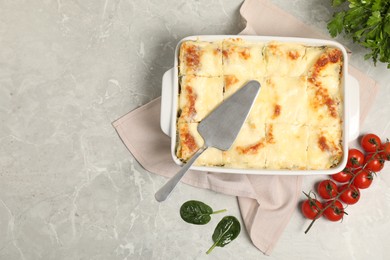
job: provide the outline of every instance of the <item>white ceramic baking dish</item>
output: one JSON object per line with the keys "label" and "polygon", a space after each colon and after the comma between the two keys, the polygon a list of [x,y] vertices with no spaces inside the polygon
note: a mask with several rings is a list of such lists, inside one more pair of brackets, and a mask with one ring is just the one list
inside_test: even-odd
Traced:
{"label": "white ceramic baking dish", "polygon": [[343,53],[344,64],[342,74],[342,85],[344,102],[343,103],[343,134],[342,138],[343,142],[343,158],[339,165],[333,168],[324,170],[294,170],[246,169],[238,169],[223,167],[192,166],[191,169],[195,170],[211,172],[219,172],[241,174],[286,175],[302,175],[325,174],[333,174],[343,170],[347,162],[348,146],[348,142],[357,138],[359,131],[359,84],[357,80],[348,74],[348,57],[345,48],[337,42],[325,40],[304,38],[279,37],[236,35],[204,35],[187,37],[181,40],[176,47],[174,61],[174,67],[166,72],[163,77],[162,84],[161,111],[161,128],[164,133],[171,137],[171,151],[172,157],[176,164],[181,165],[183,164],[177,157],[175,153],[177,138],[176,120],[178,103],[179,80],[178,73],[178,61],[179,47],[183,41],[191,40],[212,41],[222,40],[228,38],[241,38],[246,41],[266,43],[272,41],[300,43],[312,46],[327,46],[339,48]]}

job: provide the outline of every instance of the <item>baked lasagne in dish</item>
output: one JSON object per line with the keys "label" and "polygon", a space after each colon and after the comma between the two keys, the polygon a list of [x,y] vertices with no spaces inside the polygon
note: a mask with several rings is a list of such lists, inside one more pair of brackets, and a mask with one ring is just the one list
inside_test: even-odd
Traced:
{"label": "baked lasagne in dish", "polygon": [[341,79],[343,63],[343,52],[335,47],[321,46],[310,46],[296,43],[274,42],[251,42],[236,38],[211,42],[201,41],[186,41],[181,44],[179,52],[179,98],[177,124],[177,137],[176,156],[185,163],[203,144],[203,140],[197,131],[197,124],[217,106],[244,85],[248,80],[258,80],[261,85],[260,92],[249,115],[232,147],[227,151],[222,151],[209,147],[194,163],[199,166],[210,166],[251,169],[325,170],[336,166],[341,162],[343,154],[342,145],[342,104],[343,100]]}

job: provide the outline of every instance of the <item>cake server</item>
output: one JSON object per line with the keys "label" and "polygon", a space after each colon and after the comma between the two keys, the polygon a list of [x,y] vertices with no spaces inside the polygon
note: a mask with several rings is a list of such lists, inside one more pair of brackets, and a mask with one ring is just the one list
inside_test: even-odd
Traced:
{"label": "cake server", "polygon": [[197,128],[198,132],[204,140],[204,144],[181,169],[177,174],[172,177],[169,181],[156,192],[155,196],[156,200],[160,202],[165,200],[198,157],[209,147],[214,147],[220,150],[226,151],[231,147],[248,115],[259,92],[260,86],[259,82],[252,80],[247,83],[239,90],[222,103],[200,122]]}

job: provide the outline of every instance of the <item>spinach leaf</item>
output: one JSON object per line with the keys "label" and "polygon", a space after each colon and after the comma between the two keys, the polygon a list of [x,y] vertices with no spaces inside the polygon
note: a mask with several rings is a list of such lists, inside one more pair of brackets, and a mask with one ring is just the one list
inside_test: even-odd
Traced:
{"label": "spinach leaf", "polygon": [[204,203],[199,201],[193,200],[191,200],[186,202],[181,206],[180,211],[181,218],[185,221],[192,224],[201,225],[207,224],[211,219],[211,214],[215,214],[219,213],[224,212],[227,210],[225,209],[217,211],[213,211],[211,207]]}
{"label": "spinach leaf", "polygon": [[239,234],[241,229],[240,224],[240,223],[235,217],[231,216],[225,216],[218,224],[212,236],[214,243],[206,253],[207,254],[211,253],[211,252],[216,246],[221,247],[223,247],[228,244],[236,238]]}

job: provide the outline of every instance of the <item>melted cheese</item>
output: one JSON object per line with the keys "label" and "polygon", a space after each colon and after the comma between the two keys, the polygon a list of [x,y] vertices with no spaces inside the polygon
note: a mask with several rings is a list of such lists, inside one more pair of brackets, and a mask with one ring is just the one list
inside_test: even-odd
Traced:
{"label": "melted cheese", "polygon": [[179,75],[192,75],[212,77],[218,76],[222,76],[222,42],[213,42],[189,41],[181,43],[179,58],[180,63],[179,68]]}
{"label": "melted cheese", "polygon": [[271,77],[267,79],[267,85],[269,88],[271,93],[270,106],[270,114],[267,119],[267,123],[281,123],[302,124],[306,124],[307,119],[308,102],[306,88],[307,90],[307,78],[303,76],[299,77]]}
{"label": "melted cheese", "polygon": [[231,148],[227,151],[223,153],[223,162],[226,167],[241,168],[265,168],[265,125],[258,125],[250,124],[246,122],[243,126]]}
{"label": "melted cheese", "polygon": [[306,69],[305,62],[303,58],[305,51],[305,46],[300,44],[270,42],[265,48],[265,57],[267,65],[266,70],[267,76],[288,76],[295,77],[303,75]]}
{"label": "melted cheese", "polygon": [[179,107],[181,111],[180,121],[191,122],[199,122],[213,110],[217,106],[222,102],[223,98],[223,77],[214,77],[210,78],[206,77],[200,77],[192,75],[182,76],[180,87],[181,87],[181,91],[179,99]]}
{"label": "melted cheese", "polygon": [[[178,123],[178,139],[179,141],[177,151],[177,156],[185,161],[187,161],[199,148],[203,146],[204,142],[203,138],[200,135],[197,130],[198,123]],[[205,151],[204,151],[200,157],[196,160],[194,164],[200,166],[214,166],[223,164],[222,159],[222,151],[215,148],[210,147]]]}
{"label": "melted cheese", "polygon": [[229,75],[224,75],[224,100],[231,96],[233,94],[243,86],[250,80],[250,78],[244,75],[236,74],[233,74]]}
{"label": "melted cheese", "polygon": [[308,168],[316,170],[319,169],[327,169],[338,164],[341,160],[342,156],[342,146],[340,141],[342,137],[342,132],[340,126],[332,126],[328,127],[310,127],[309,131],[308,152]]}
{"label": "melted cheese", "polygon": [[341,51],[339,49],[331,48],[325,48],[323,52],[317,57],[313,60],[315,60],[314,64],[310,67],[309,74],[310,77],[313,78],[328,76],[340,76],[341,73],[342,59],[343,56]]}
{"label": "melted cheese", "polygon": [[267,124],[266,129],[266,137],[267,141],[266,152],[266,168],[271,169],[307,169],[307,157],[308,135],[308,127],[303,125],[283,124]]}
{"label": "melted cheese", "polygon": [[328,76],[326,77],[317,77],[317,79],[309,78],[307,92],[309,105],[308,114],[308,125],[331,126],[341,125],[342,115],[342,103],[340,85],[340,81],[339,77]]}
{"label": "melted cheese", "polygon": [[306,66],[305,69],[305,75],[308,75],[310,70],[312,70],[312,69],[314,65],[318,60],[322,54],[326,51],[326,47],[322,46],[318,46],[314,47],[307,47],[303,58]]}
{"label": "melted cheese", "polygon": [[265,62],[263,58],[263,50],[264,44],[256,43],[252,43],[246,42],[239,38],[233,39],[224,40],[222,45],[223,71],[224,75],[233,75],[238,74],[245,75],[249,77],[256,77],[265,75]]}

